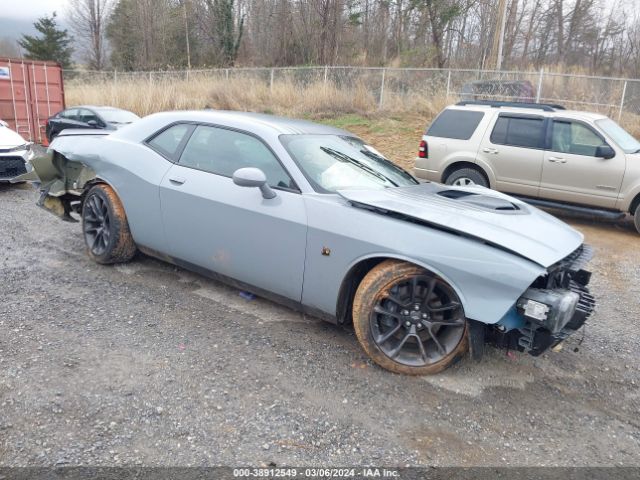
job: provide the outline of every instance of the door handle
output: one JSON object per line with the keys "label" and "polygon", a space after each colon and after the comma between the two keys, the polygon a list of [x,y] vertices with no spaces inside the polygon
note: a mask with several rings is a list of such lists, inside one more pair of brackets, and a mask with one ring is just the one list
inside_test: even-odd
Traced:
{"label": "door handle", "polygon": [[186,179],[182,177],[172,177],[174,178],[169,178],[169,181],[173,184],[177,185],[181,185],[185,183],[186,181]]}
{"label": "door handle", "polygon": [[490,148],[486,147],[488,148],[483,148],[483,152],[486,153],[494,154],[498,154],[500,152],[496,149],[494,148]]}
{"label": "door handle", "polygon": [[566,163],[566,161],[564,158],[560,157],[551,156],[548,160],[553,163]]}

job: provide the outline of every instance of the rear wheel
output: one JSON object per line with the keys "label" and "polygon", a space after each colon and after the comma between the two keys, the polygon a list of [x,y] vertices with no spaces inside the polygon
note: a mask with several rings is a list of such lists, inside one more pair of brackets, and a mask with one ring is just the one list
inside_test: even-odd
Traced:
{"label": "rear wheel", "polygon": [[636,208],[634,216],[634,222],[636,230],[640,233],[640,203]]}
{"label": "rear wheel", "polygon": [[374,267],[360,283],[353,302],[353,316],[355,332],[364,349],[374,362],[384,368],[397,373],[416,375],[432,374],[442,371],[468,350],[467,324],[461,303],[454,290],[442,279],[413,264],[394,260],[387,260]]}
{"label": "rear wheel", "polygon": [[114,190],[109,186],[102,183],[93,187],[84,199],[82,211],[82,220],[84,237],[89,256],[96,262],[101,264],[122,263],[130,260],[136,254],[136,247],[130,232],[124,209]]}
{"label": "rear wheel", "polygon": [[460,168],[450,173],[445,180],[446,185],[463,186],[478,185],[488,187],[489,185],[484,175],[477,170],[472,168]]}

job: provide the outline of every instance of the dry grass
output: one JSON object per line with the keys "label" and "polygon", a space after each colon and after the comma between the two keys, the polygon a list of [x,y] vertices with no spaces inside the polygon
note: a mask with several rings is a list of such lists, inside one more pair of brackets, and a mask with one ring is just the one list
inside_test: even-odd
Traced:
{"label": "dry grass", "polygon": [[[426,126],[438,112],[447,105],[455,102],[456,98],[439,95],[416,94],[414,90],[406,94],[390,92],[385,93],[383,108],[379,108],[377,92],[370,89],[363,83],[354,82],[349,88],[339,88],[331,82],[316,81],[304,84],[277,80],[270,88],[268,80],[252,78],[235,78],[231,80],[207,76],[188,79],[154,80],[143,79],[100,82],[67,81],[66,94],[68,105],[89,104],[111,105],[133,111],[142,116],[159,111],[212,108],[217,109],[261,112],[310,119],[338,126],[354,132],[389,156],[393,160],[406,168],[412,168],[420,137]],[[621,122],[636,137],[640,136],[640,116],[625,114]]]}
{"label": "dry grass", "polygon": [[150,81],[142,79],[129,81],[90,83],[67,82],[66,95],[68,105],[89,104],[100,104],[117,106],[144,115],[160,111],[172,110],[212,108],[219,109],[264,112],[299,117],[321,118],[354,113],[361,115],[378,115],[382,113],[415,113],[432,115],[443,108],[451,99],[444,97],[433,98],[389,93],[384,96],[384,109],[379,109],[377,95],[361,83],[355,83],[349,88],[339,88],[331,82],[318,81],[304,85],[285,81],[275,82],[271,88],[267,82],[249,78],[226,80],[222,78],[199,78],[185,80]]}
{"label": "dry grass", "polygon": [[384,107],[380,110],[378,99],[364,84],[358,83],[347,89],[339,89],[332,83],[317,82],[304,85],[275,81],[272,88],[265,82],[253,79],[235,79],[231,81],[207,78],[193,78],[189,80],[159,81],[142,80],[95,83],[68,82],[66,86],[67,105],[90,104],[111,105],[130,110],[142,116],[159,111],[212,108],[226,110],[253,111],[315,120],[350,130],[375,146],[405,168],[412,168],[420,137],[427,123],[448,104],[453,103],[455,98],[407,95],[385,94]]}

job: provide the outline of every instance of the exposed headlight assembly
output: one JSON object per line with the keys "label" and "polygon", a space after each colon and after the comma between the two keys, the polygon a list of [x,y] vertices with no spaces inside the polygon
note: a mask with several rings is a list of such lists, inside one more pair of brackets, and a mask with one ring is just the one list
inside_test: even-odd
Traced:
{"label": "exposed headlight assembly", "polygon": [[26,151],[30,151],[31,149],[31,143],[26,143],[3,151],[7,152]]}
{"label": "exposed headlight assembly", "polygon": [[518,311],[529,320],[547,329],[552,333],[557,333],[570,321],[574,314],[580,298],[578,294],[570,290],[560,289],[549,290],[545,289],[536,289],[532,288],[527,290],[523,296],[518,300],[517,305]]}

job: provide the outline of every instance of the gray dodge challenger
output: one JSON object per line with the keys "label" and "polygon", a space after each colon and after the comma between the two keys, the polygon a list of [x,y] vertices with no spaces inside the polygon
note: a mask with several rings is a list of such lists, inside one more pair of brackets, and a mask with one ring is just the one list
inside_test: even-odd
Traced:
{"label": "gray dodge challenger", "polygon": [[514,198],[480,187],[456,187],[419,182],[353,134],[343,130],[304,121],[240,112],[198,111],[153,114],[115,132],[88,130],[63,130],[44,155],[33,158],[28,173],[14,179],[36,181],[41,191],[38,204],[69,222],[79,215],[89,257],[103,265],[129,261],[140,251],[338,324],[352,323],[359,342],[373,361],[390,371],[408,374],[428,374],[440,371],[468,352],[477,360],[487,344],[538,355],[581,328],[596,306],[587,289],[591,274],[583,268],[592,255],[581,234],[555,218]]}

